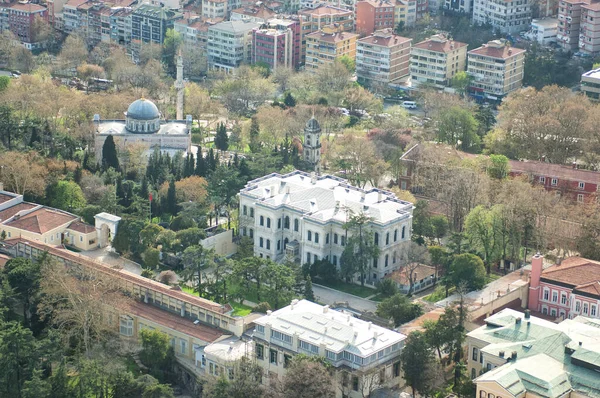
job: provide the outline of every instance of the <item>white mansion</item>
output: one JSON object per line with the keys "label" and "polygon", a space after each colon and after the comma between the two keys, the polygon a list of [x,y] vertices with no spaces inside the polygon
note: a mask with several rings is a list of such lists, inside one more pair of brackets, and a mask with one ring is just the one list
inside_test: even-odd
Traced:
{"label": "white mansion", "polygon": [[372,260],[366,282],[372,284],[400,267],[406,242],[410,242],[413,204],[399,199],[390,192],[374,188],[367,191],[351,185],[344,179],[329,175],[318,176],[299,171],[295,171],[285,175],[274,173],[251,181],[240,191],[240,233],[253,239],[255,255],[281,261],[287,257],[301,263],[311,263],[324,258],[339,267],[339,262],[347,240],[348,231],[343,228],[353,214],[363,213],[370,217],[369,227],[373,232],[375,244],[380,247],[380,256]]}
{"label": "white mansion", "polygon": [[257,362],[264,370],[268,377],[262,381],[268,383],[284,377],[290,360],[297,354],[314,355],[326,358],[333,365],[336,388],[336,397],[361,398],[382,387],[394,387],[399,385],[401,381],[400,355],[404,345],[405,335],[382,327],[306,300],[293,300],[290,305],[274,312],[268,311],[267,315],[255,320],[255,329],[251,335]]}

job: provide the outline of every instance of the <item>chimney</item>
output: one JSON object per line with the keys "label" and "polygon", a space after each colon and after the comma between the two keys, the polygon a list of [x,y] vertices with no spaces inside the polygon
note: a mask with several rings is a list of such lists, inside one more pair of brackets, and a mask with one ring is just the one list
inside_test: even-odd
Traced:
{"label": "chimney", "polygon": [[577,163],[576,162],[572,162],[572,167],[573,169],[577,169]]}
{"label": "chimney", "polygon": [[581,348],[582,345],[582,341],[578,341],[580,342],[578,343]]}
{"label": "chimney", "polygon": [[521,323],[521,318],[516,318],[515,320],[515,324],[518,325],[522,324]]}
{"label": "chimney", "polygon": [[517,357],[517,351],[513,351],[511,355],[511,359],[514,361],[516,361]]}
{"label": "chimney", "polygon": [[375,341],[378,337],[378,332],[375,330],[373,334],[373,339],[375,339]]}
{"label": "chimney", "polygon": [[545,162],[546,161],[546,157],[544,154],[541,158],[541,162]]}
{"label": "chimney", "polygon": [[366,194],[364,191],[362,192],[361,193],[361,197],[360,201],[363,202],[365,202]]}
{"label": "chimney", "polygon": [[534,288],[539,286],[541,275],[543,268],[543,256],[538,252],[532,257],[531,264],[532,269],[530,279],[531,279],[530,284],[530,288]]}
{"label": "chimney", "polygon": [[330,307],[328,306],[330,305],[326,305],[324,306],[323,307],[323,313],[327,313]]}
{"label": "chimney", "polygon": [[382,193],[379,190],[378,195],[378,202],[382,202],[383,201],[383,197],[384,197]]}
{"label": "chimney", "polygon": [[273,313],[272,312],[271,310],[267,310],[267,316],[269,316]]}
{"label": "chimney", "polygon": [[368,323],[368,330],[370,330],[372,325],[372,323],[370,320]]}
{"label": "chimney", "polygon": [[311,184],[315,185],[317,181],[316,174],[315,172],[311,172]]}
{"label": "chimney", "polygon": [[230,343],[229,347],[229,351],[230,353],[233,349],[234,342],[230,342],[229,345]]}
{"label": "chimney", "polygon": [[502,358],[504,358],[505,354],[505,353],[504,351],[500,351],[499,353],[499,357]]}
{"label": "chimney", "polygon": [[530,319],[530,310],[528,309],[524,311],[525,316],[523,317],[526,319]]}

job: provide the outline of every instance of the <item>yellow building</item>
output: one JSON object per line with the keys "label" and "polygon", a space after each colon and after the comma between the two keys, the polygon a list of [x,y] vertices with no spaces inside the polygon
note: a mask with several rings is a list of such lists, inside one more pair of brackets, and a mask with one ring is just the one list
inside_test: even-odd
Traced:
{"label": "yellow building", "polygon": [[417,86],[423,83],[432,84],[439,88],[447,86],[454,75],[459,72],[465,70],[467,51],[467,44],[451,40],[442,35],[434,35],[429,39],[413,45],[411,55],[411,77],[413,86]]}
{"label": "yellow building", "polygon": [[345,55],[354,60],[356,56],[356,42],[359,35],[357,34],[340,31],[334,27],[323,27],[320,31],[312,33],[306,36],[306,58],[305,67],[307,71],[315,71],[324,65],[332,64],[335,60]]}
{"label": "yellow building", "polygon": [[79,217],[70,213],[40,205],[23,201],[23,196],[5,191],[0,188],[0,232],[6,239],[19,238],[42,242],[51,245],[67,244],[81,250],[89,250],[97,247],[97,233],[95,227],[80,221]]}
{"label": "yellow building", "polygon": [[406,27],[415,25],[416,19],[416,0],[397,0],[395,4],[394,11],[394,30],[402,21]]}

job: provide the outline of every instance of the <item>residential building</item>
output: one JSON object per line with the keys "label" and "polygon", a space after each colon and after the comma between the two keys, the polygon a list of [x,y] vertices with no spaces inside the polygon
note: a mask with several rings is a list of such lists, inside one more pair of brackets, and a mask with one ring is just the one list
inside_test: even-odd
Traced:
{"label": "residential building", "polygon": [[581,79],[581,91],[589,98],[595,100],[600,100],[600,68],[583,73]]}
{"label": "residential building", "polygon": [[582,10],[582,6],[592,2],[589,0],[560,0],[558,10],[558,22],[557,43],[566,51],[574,51],[578,49],[579,45],[580,27]]}
{"label": "residential building", "polygon": [[443,9],[463,15],[471,16],[473,12],[474,0],[444,0]]}
{"label": "residential building", "polygon": [[530,40],[537,42],[543,46],[547,46],[553,43],[556,43],[557,39],[558,19],[549,17],[547,18],[533,19],[531,23],[531,28],[526,37]]}
{"label": "residential building", "polygon": [[20,2],[10,6],[6,6],[4,11],[8,22],[6,27],[17,37],[26,48],[31,49],[36,48],[39,44],[34,31],[34,22],[37,17],[44,21],[48,21],[48,13],[47,8],[37,4],[29,3],[20,3]]}
{"label": "residential building", "polygon": [[292,67],[297,68],[302,64],[302,21],[296,16],[290,16],[290,18],[283,19],[275,18],[271,19],[266,23],[269,28],[280,30],[287,30],[291,31],[292,37]]}
{"label": "residential building", "polygon": [[324,27],[319,31],[306,35],[306,54],[305,67],[307,71],[315,72],[321,67],[327,67],[337,59],[343,56],[347,56],[354,60],[356,56],[356,41],[359,36],[358,34],[340,31],[336,28],[332,27]]}
{"label": "residential building", "polygon": [[288,29],[256,28],[252,32],[252,64],[258,62],[267,64],[272,71],[277,67],[293,67],[293,52],[294,36],[292,31]]}
{"label": "residential building", "polygon": [[421,264],[403,267],[394,271],[386,276],[384,277],[391,280],[397,285],[399,291],[404,294],[414,294],[429,288],[435,285],[437,281],[437,276],[436,269],[433,267]]}
{"label": "residential building", "polygon": [[428,0],[416,0],[416,18],[418,19],[422,19],[429,11],[429,4]]}
{"label": "residential building", "polygon": [[54,28],[61,31],[63,27],[59,26],[59,18],[62,22],[62,14],[64,6],[68,0],[47,0],[46,4],[48,11],[48,21]]}
{"label": "residential building", "polygon": [[510,309],[505,309],[485,319],[485,325],[467,334],[468,356],[467,368],[476,385],[476,397],[523,397],[530,396],[554,398],[599,397],[600,390],[598,373],[600,369],[600,321],[579,316],[574,319],[566,319],[558,324],[533,316],[527,311],[523,313]]}
{"label": "residential building", "polygon": [[474,0],[472,22],[479,25],[489,24],[497,31],[507,34],[515,34],[520,32],[529,30],[532,17],[531,4],[531,0]]}
{"label": "residential building", "polygon": [[79,10],[78,12],[78,7],[86,3],[89,0],[68,0],[64,5],[62,11],[62,27],[64,32],[68,34],[78,30],[81,24]]}
{"label": "residential building", "polygon": [[144,4],[134,9],[131,15],[131,22],[132,40],[147,43],[162,44],[164,40],[167,30],[174,28],[174,21],[182,17],[179,12],[159,7]]}
{"label": "residential building", "polygon": [[276,13],[263,4],[258,5],[254,5],[249,7],[240,8],[232,10],[230,18],[231,21],[238,21],[238,20],[251,22],[258,23],[265,23],[276,16]]}
{"label": "residential building", "polygon": [[95,139],[95,154],[98,162],[102,161],[102,153],[104,142],[108,136],[112,136],[116,146],[123,150],[130,144],[140,144],[146,146],[146,155],[150,154],[156,149],[174,156],[178,152],[189,152],[191,147],[191,129],[192,119],[189,114],[185,120],[164,120],[154,102],[141,98],[131,103],[127,110],[125,120],[101,120],[98,114],[94,115]]}
{"label": "residential building", "polygon": [[221,18],[225,19],[229,15],[227,11],[228,9],[228,0],[202,0],[202,17],[212,19]]}
{"label": "residential building", "polygon": [[394,29],[401,23],[408,27],[413,26],[416,22],[416,0],[396,0],[394,14]]}
{"label": "residential building", "polygon": [[579,315],[592,318],[600,319],[600,262],[578,257],[570,257],[553,266],[543,269],[543,257],[538,254],[532,260],[532,270],[530,276],[529,309],[548,315],[554,318],[571,319]]}
{"label": "residential building", "polygon": [[[242,235],[251,237],[254,242],[254,252],[256,256],[270,258],[276,261],[282,261],[287,258],[297,262],[310,264],[325,258],[337,267],[347,241],[347,233],[343,227],[351,213],[357,214],[363,212],[372,218],[368,226],[373,232],[374,243],[380,247],[380,254],[370,262],[366,283],[373,284],[399,267],[405,246],[410,239],[413,204],[397,199],[392,193],[374,188],[367,191],[348,184],[346,180],[329,175],[318,176],[296,171],[285,175],[273,174],[251,181],[240,192],[240,230]],[[314,131],[312,124],[309,130]]]}
{"label": "residential building", "polygon": [[406,38],[396,35],[391,28],[375,31],[372,35],[358,40],[357,42],[356,71],[358,82],[370,86],[386,86],[390,84],[397,83],[404,77],[409,75],[410,56],[412,39]]}
{"label": "residential building", "polygon": [[185,77],[190,77],[194,71],[205,73],[208,68],[207,54],[208,50],[208,31],[209,27],[221,22],[221,19],[206,19],[194,14],[187,13],[186,17],[174,22],[174,29],[181,34],[183,51],[184,73]]}
{"label": "residential building", "polygon": [[511,92],[516,90],[522,87],[522,83],[524,71],[525,54],[526,50],[512,47],[510,45],[499,40],[494,40],[468,52],[468,66],[467,71],[473,80],[469,89],[475,94],[493,100],[499,100]]}
{"label": "residential building", "polygon": [[579,45],[579,51],[586,54],[593,56],[600,54],[600,2],[596,2],[594,3],[582,5],[581,10]]}
{"label": "residential building", "polygon": [[439,88],[447,86],[454,75],[459,72],[465,70],[467,51],[467,44],[451,40],[442,35],[435,35],[427,40],[413,45],[411,52],[410,68],[412,83],[415,86],[425,82],[432,84]]}
{"label": "residential building", "polygon": [[371,35],[374,31],[387,28],[393,29],[395,26],[395,18],[394,14],[395,6],[393,2],[385,0],[361,0],[356,3],[356,22],[355,26],[356,32],[362,35]]}
{"label": "residential building", "polygon": [[131,16],[133,9],[129,7],[115,9],[110,16],[110,37],[112,42],[120,45],[127,46],[131,43],[132,34],[131,29]]}
{"label": "residential building", "polygon": [[428,0],[427,3],[427,12],[432,15],[437,15],[442,8],[444,1],[442,0]]}
{"label": "residential building", "polygon": [[252,50],[252,33],[253,29],[258,28],[260,24],[251,22],[241,21],[226,21],[210,26],[208,30],[208,68],[231,72],[242,64],[248,64],[251,62]]}
{"label": "residential building", "polygon": [[[198,297],[155,281],[92,259],[77,253],[37,241],[17,238],[4,241],[0,249],[14,257],[21,257],[37,259],[44,255],[61,263],[68,269],[77,268],[91,272],[99,279],[106,278],[118,281],[124,294],[130,299],[123,308],[115,308],[112,324],[115,331],[125,340],[137,343],[140,339],[140,332],[145,329],[158,330],[168,335],[176,359],[183,365],[182,369],[190,371],[190,376],[194,378],[198,376],[229,374],[234,360],[241,358],[242,354],[246,356],[251,355],[251,345],[244,342],[236,342],[253,320],[261,316],[255,313],[242,318],[232,315],[233,308],[228,304],[221,304]],[[224,344],[231,346],[231,351],[224,349]]]}
{"label": "residential building", "polygon": [[0,232],[6,239],[23,238],[52,245],[59,245],[66,244],[80,250],[88,250],[96,248],[98,244],[96,228],[81,221],[79,217],[68,212],[24,201],[22,195],[4,191],[0,183]]}
{"label": "residential building", "polygon": [[401,383],[400,356],[406,336],[329,308],[306,300],[293,300],[290,305],[274,312],[268,311],[267,315],[256,319],[252,337],[257,364],[263,368],[267,377],[262,379],[265,384],[281,380],[285,375],[290,361],[298,354],[324,357],[332,366],[336,397],[360,398],[370,395],[375,389],[397,387]]}
{"label": "residential building", "polygon": [[349,32],[353,31],[354,27],[354,16],[352,12],[347,10],[327,5],[328,6],[320,6],[314,9],[308,9],[300,10],[298,14],[304,22],[302,30],[303,35],[319,31],[325,27],[333,25],[334,26],[342,31]]}

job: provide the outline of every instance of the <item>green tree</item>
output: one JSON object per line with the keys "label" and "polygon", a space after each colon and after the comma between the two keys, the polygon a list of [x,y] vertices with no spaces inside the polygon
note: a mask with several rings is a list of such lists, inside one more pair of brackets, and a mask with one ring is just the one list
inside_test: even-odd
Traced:
{"label": "green tree", "polygon": [[10,83],[10,79],[11,80],[9,76],[0,76],[0,93],[5,91],[8,87]]}
{"label": "green tree", "polygon": [[86,200],[82,190],[78,184],[73,181],[60,180],[49,188],[48,197],[50,206],[64,210],[71,211],[82,209],[86,206]]}
{"label": "green tree", "polygon": [[153,247],[157,244],[157,240],[159,236],[165,229],[157,224],[149,223],[140,231],[140,237],[141,243],[148,247]]}
{"label": "green tree", "polygon": [[470,211],[465,221],[465,232],[468,237],[474,246],[482,251],[484,255],[484,264],[485,262],[488,275],[491,270],[491,264],[497,244],[496,221],[497,212],[493,208],[489,208],[479,205]]}
{"label": "green tree", "polygon": [[43,371],[38,369],[34,369],[31,379],[24,382],[23,387],[22,394],[22,398],[42,398],[49,397],[51,387],[49,382],[43,378]]}
{"label": "green tree", "polygon": [[143,258],[144,264],[147,268],[152,269],[154,269],[158,267],[160,259],[160,251],[157,249],[152,247],[148,247],[144,252],[143,254]]}
{"label": "green tree", "polygon": [[176,239],[178,239],[180,243],[183,250],[184,250],[191,246],[196,246],[200,245],[200,241],[206,238],[206,232],[199,228],[188,228],[181,230],[177,231],[176,235]]}
{"label": "green tree", "polygon": [[343,227],[346,231],[350,231],[352,235],[347,238],[347,242],[341,257],[341,270],[346,279],[350,279],[358,272],[360,276],[361,286],[364,286],[365,280],[365,274],[368,273],[372,259],[377,258],[380,251],[377,235],[371,231],[369,225],[371,218],[364,213],[352,215],[350,219]]}
{"label": "green tree", "polygon": [[174,178],[171,178],[169,182],[166,201],[167,201],[167,210],[173,217],[177,216],[178,206],[176,194],[176,189],[175,182]]}
{"label": "green tree", "polygon": [[476,111],[475,116],[478,123],[478,135],[481,137],[485,136],[492,128],[496,123],[496,118],[493,109],[489,106],[479,106]]}
{"label": "green tree", "polygon": [[31,320],[32,314],[35,310],[34,303],[34,297],[39,293],[41,275],[40,268],[40,264],[29,259],[19,257],[10,260],[4,265],[3,273],[9,284],[18,297],[22,301],[23,315],[25,321],[25,325],[29,325]]}
{"label": "green tree", "polygon": [[429,211],[428,202],[425,200],[419,200],[415,203],[415,207],[413,211],[413,229],[412,234],[413,238],[416,242],[421,244],[424,243],[423,237],[430,236],[432,235],[432,228]]}
{"label": "green tree", "polygon": [[308,277],[307,275],[304,290],[304,295],[305,299],[306,299],[313,302],[315,301],[315,298],[313,290],[312,281],[309,275]]}
{"label": "green tree", "polygon": [[288,366],[288,371],[283,379],[282,394],[282,398],[333,398],[336,396],[335,383],[332,375],[328,368],[327,362],[314,358],[301,355],[297,355],[291,361]]}
{"label": "green tree", "polygon": [[0,373],[0,395],[21,397],[25,381],[30,379],[35,368],[39,363],[41,353],[38,350],[38,345],[30,329],[25,328],[19,322],[10,322],[3,325],[3,327],[0,331]]}
{"label": "green tree", "polygon": [[157,384],[146,387],[142,393],[141,398],[174,398],[173,390],[169,385],[163,384]]}
{"label": "green tree", "polygon": [[347,55],[343,55],[336,60],[343,65],[347,70],[351,74],[355,72],[356,68],[356,66],[355,59]]}
{"label": "green tree", "polygon": [[455,89],[458,94],[463,98],[465,94],[473,79],[466,71],[458,71],[455,75],[450,82],[451,87]]}
{"label": "green tree", "polygon": [[249,134],[249,148],[252,153],[258,153],[262,145],[261,144],[259,136],[260,136],[260,128],[257,116],[252,116]]}
{"label": "green tree", "polygon": [[455,256],[450,268],[452,281],[457,288],[461,283],[465,283],[467,288],[470,290],[477,290],[482,288],[485,284],[485,267],[483,261],[478,256],[468,253]]}
{"label": "green tree", "polygon": [[115,170],[120,170],[119,160],[116,147],[113,136],[109,135],[105,140],[102,149],[102,166],[104,170],[111,168]]}
{"label": "green tree", "polygon": [[[284,104],[288,107],[295,107],[296,105],[296,100],[290,92],[287,92],[284,97]],[[0,91],[1,93],[1,88]]]}
{"label": "green tree", "polygon": [[408,385],[412,390],[412,396],[415,397],[417,392],[424,396],[427,396],[432,387],[435,379],[432,378],[436,364],[431,351],[430,347],[427,343],[426,337],[422,332],[416,331],[411,333],[405,341],[405,345],[400,356],[404,379]]}
{"label": "green tree", "polygon": [[389,297],[393,296],[398,293],[398,289],[397,285],[392,279],[388,278],[384,278],[378,282],[376,288],[380,295],[384,297]]}
{"label": "green tree", "polygon": [[182,38],[180,33],[175,30],[171,28],[167,29],[163,43],[162,54],[163,61],[167,66],[167,70],[172,74],[175,70],[176,64],[175,57],[182,42]]}
{"label": "green tree", "polygon": [[223,376],[223,377],[208,382],[203,391],[203,397],[210,398],[262,398],[265,393],[262,383],[262,377],[263,371],[259,364],[244,358],[234,366],[233,373],[233,379],[229,380]]}
{"label": "green tree", "polygon": [[437,126],[438,127],[437,138],[439,142],[444,142],[458,147],[462,150],[468,152],[477,152],[480,148],[480,139],[477,133],[478,123],[470,110],[459,106],[453,106],[440,112],[439,118]]}
{"label": "green tree", "polygon": [[217,127],[214,142],[216,148],[222,151],[226,151],[228,149],[229,145],[229,138],[227,134],[226,127],[224,123],[220,123]]}
{"label": "green tree", "polygon": [[487,169],[488,175],[493,178],[498,179],[503,179],[509,176],[510,168],[509,161],[506,156],[502,155],[497,155],[493,154],[489,156],[490,165]]}
{"label": "green tree", "polygon": [[233,273],[233,277],[238,280],[243,287],[246,293],[247,294],[251,292],[253,286],[257,297],[257,301],[262,301],[261,297],[263,282],[266,277],[265,273],[266,267],[266,259],[255,257],[249,257],[241,259],[234,264]]}
{"label": "green tree", "polygon": [[185,249],[182,255],[182,262],[184,269],[181,274],[184,281],[194,283],[194,291],[203,296],[205,289],[205,283],[203,283],[203,278],[205,270],[214,266],[215,258],[215,254],[213,249],[204,249],[202,246],[196,245]]}
{"label": "green tree", "polygon": [[395,33],[399,35],[403,33],[405,29],[405,23],[402,19],[397,25],[395,29]]}
{"label": "green tree", "polygon": [[140,336],[142,345],[142,349],[140,352],[140,360],[150,369],[153,374],[162,374],[166,371],[169,371],[174,359],[174,353],[169,341],[169,335],[157,330],[142,329],[140,332]]}
{"label": "green tree", "polygon": [[437,239],[439,245],[441,243],[441,239],[445,237],[448,233],[449,229],[449,225],[447,217],[443,215],[435,215],[430,218],[431,230],[433,238]]}
{"label": "green tree", "polygon": [[411,302],[411,301],[407,296],[400,293],[395,294],[395,295],[384,300],[377,306],[376,314],[387,319],[393,319],[395,326],[398,326],[414,319],[422,314],[422,308],[419,304]]}
{"label": "green tree", "polygon": [[294,274],[291,268],[284,264],[280,264],[267,259],[265,272],[266,280],[266,296],[271,303],[273,304],[275,309],[278,309],[285,304],[289,303],[294,295],[294,289],[295,279]]}

